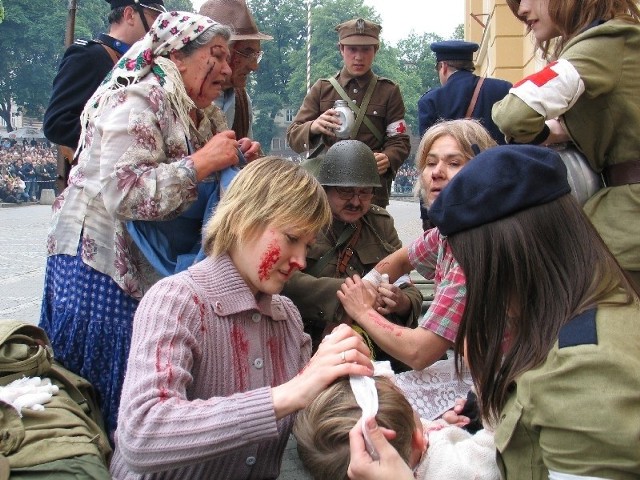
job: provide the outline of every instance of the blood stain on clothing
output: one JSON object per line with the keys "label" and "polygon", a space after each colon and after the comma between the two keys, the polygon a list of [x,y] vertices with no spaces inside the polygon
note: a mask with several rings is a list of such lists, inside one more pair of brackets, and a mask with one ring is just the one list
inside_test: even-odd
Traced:
{"label": "blood stain on clothing", "polygon": [[244,330],[237,326],[233,326],[231,332],[231,339],[232,349],[234,357],[233,366],[235,376],[238,382],[238,387],[239,391],[245,391],[248,387],[248,363],[249,344],[246,338]]}
{"label": "blood stain on clothing", "polygon": [[263,254],[260,263],[258,273],[259,279],[262,281],[269,279],[271,270],[276,263],[280,258],[281,251],[279,245],[275,239],[269,245],[266,250]]}
{"label": "blood stain on clothing", "polygon": [[[167,389],[166,385],[170,386],[173,380],[173,370],[171,360],[174,347],[172,338],[167,347],[163,347],[162,342],[159,342],[156,349],[156,360],[155,365],[156,371],[159,375],[157,377],[161,385],[157,385],[160,391],[160,400],[164,401],[168,399]],[[167,360],[163,360],[163,354],[167,348],[168,350]]]}
{"label": "blood stain on clothing", "polygon": [[205,318],[205,306],[203,302],[201,302],[197,295],[192,295],[192,299],[194,303],[198,308],[200,319],[200,331],[204,333],[205,331],[206,333],[206,325],[204,320]]}
{"label": "blood stain on clothing", "polygon": [[285,381],[285,376],[284,361],[282,357],[282,340],[276,336],[271,336],[266,343],[269,350],[273,371],[272,386],[276,386]]}

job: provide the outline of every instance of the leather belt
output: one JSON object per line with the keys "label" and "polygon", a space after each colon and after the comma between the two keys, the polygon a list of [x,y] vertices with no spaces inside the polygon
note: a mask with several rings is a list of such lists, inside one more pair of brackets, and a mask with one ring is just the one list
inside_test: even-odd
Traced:
{"label": "leather belt", "polygon": [[634,160],[608,166],[602,172],[607,187],[612,187],[630,184],[640,183],[640,160]]}

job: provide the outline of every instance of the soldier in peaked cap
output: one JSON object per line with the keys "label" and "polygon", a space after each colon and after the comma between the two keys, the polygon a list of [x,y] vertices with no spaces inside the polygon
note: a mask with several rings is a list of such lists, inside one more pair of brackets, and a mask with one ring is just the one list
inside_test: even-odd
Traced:
{"label": "soldier in peaked cap", "polygon": [[[427,129],[440,120],[452,120],[464,118],[473,118],[479,120],[498,144],[505,144],[505,138],[493,121],[491,115],[493,104],[506,96],[512,83],[499,79],[480,77],[474,74],[475,66],[472,55],[479,49],[478,43],[456,40],[433,42],[430,46],[436,57],[436,69],[438,73],[441,87],[429,90],[418,101],[419,132],[422,136]],[[431,227],[427,211],[421,201],[420,206],[420,214],[425,231]]]}
{"label": "soldier in peaked cap", "polygon": [[58,171],[56,185],[57,194],[66,187],[67,179],[80,136],[80,115],[87,101],[92,95],[119,58],[127,51],[131,44],[142,38],[157,16],[165,11],[164,0],[107,0],[111,7],[108,18],[109,32],[100,34],[93,40],[76,40],[65,52],[54,80],[50,100],[44,115],[43,130],[47,139],[58,146]]}
{"label": "soldier in peaked cap", "polygon": [[345,100],[354,112],[356,120],[348,138],[363,141],[374,153],[381,185],[375,188],[374,204],[383,207],[388,206],[391,184],[397,171],[409,155],[410,146],[405,119],[405,106],[398,86],[391,80],[378,76],[371,70],[379,45],[380,25],[358,17],[335,26],[339,40],[339,48],[343,61],[343,68],[330,78],[319,79],[308,92],[296,116],[287,131],[287,140],[292,149],[299,153],[314,151],[329,147],[339,140],[334,131],[341,126],[337,110],[333,108],[335,100]]}
{"label": "soldier in peaked cap", "polygon": [[[241,148],[246,159],[251,160],[260,153],[260,146],[258,142],[252,142],[253,135],[252,128],[253,116],[251,100],[246,90],[246,86],[248,75],[258,70],[263,53],[261,49],[261,41],[272,40],[273,37],[259,31],[255,21],[244,0],[207,0],[201,7],[199,13],[232,28],[233,32],[229,43],[231,75],[223,88],[223,93],[215,100],[215,104],[224,112],[228,127],[236,132],[236,138],[240,140]],[[251,142],[251,147],[245,149],[247,142]]]}
{"label": "soldier in peaked cap", "polygon": [[[511,87],[511,83],[503,80],[486,78],[479,84],[481,78],[473,73],[475,69],[473,54],[480,48],[477,43],[455,40],[432,43],[430,47],[436,58],[436,68],[438,72],[441,87],[429,91],[422,96],[418,103],[419,127],[421,135],[432,125],[440,119],[450,120],[468,117],[478,119],[500,145],[505,143],[504,136],[493,122],[491,118],[491,109],[494,103],[504,97]],[[476,100],[472,105],[475,88],[479,88]]]}

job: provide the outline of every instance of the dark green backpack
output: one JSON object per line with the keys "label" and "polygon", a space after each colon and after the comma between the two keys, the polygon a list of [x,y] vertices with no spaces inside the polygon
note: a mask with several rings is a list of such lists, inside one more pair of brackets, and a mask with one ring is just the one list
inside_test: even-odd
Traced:
{"label": "dark green backpack", "polygon": [[41,328],[20,321],[0,320],[0,386],[5,386],[15,380],[24,377],[47,377],[60,389],[46,405],[44,411],[22,410],[22,417],[12,406],[0,401],[0,480],[20,478],[22,472],[30,478],[54,478],[44,472],[46,464],[54,464],[56,471],[67,470],[67,478],[85,458],[91,465],[91,477],[84,471],[78,478],[109,478],[107,465],[112,451],[103,427],[103,422],[92,385],[85,379],[67,370],[55,362],[49,339]]}

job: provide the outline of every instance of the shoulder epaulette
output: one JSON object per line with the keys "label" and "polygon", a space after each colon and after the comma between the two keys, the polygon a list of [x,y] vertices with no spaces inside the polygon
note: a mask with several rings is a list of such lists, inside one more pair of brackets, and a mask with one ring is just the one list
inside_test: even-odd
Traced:
{"label": "shoulder epaulette", "polygon": [[390,83],[394,85],[397,83],[392,80],[385,77],[379,76],[378,75],[378,80],[379,82],[382,81]]}
{"label": "shoulder epaulette", "polygon": [[569,320],[560,330],[558,339],[559,349],[563,348],[582,345],[598,345],[596,318],[597,309],[593,308]]}
{"label": "shoulder epaulette", "polygon": [[370,212],[373,214],[384,216],[390,216],[390,213],[385,209],[377,205],[371,205]]}

